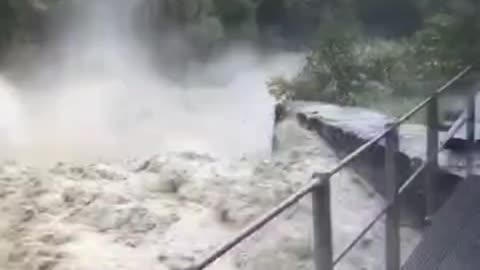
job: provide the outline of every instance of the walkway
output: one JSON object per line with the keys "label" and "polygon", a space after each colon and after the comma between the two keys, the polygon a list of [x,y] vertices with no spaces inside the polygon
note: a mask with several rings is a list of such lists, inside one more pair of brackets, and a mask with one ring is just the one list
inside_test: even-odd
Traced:
{"label": "walkway", "polygon": [[460,184],[450,199],[432,220],[434,225],[426,231],[422,241],[417,247],[402,269],[405,270],[479,270],[480,264],[480,176],[473,176]]}

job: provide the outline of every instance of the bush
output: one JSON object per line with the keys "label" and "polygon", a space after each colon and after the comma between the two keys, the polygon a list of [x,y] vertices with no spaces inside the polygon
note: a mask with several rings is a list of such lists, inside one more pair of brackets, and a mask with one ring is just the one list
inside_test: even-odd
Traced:
{"label": "bush", "polygon": [[372,102],[378,101],[381,97],[414,98],[423,96],[456,73],[467,65],[476,64],[470,61],[480,58],[480,38],[477,34],[480,30],[480,20],[475,16],[454,16],[443,14],[437,14],[425,21],[425,27],[418,31],[411,37],[386,40],[370,38],[352,27],[355,23],[341,27],[329,27],[330,31],[324,30],[319,36],[320,41],[307,57],[307,63],[303,71],[291,82],[275,77],[269,84],[272,90],[272,94],[282,99],[288,98],[292,99],[317,100],[345,105],[365,104],[369,98]]}
{"label": "bush", "polygon": [[477,59],[480,54],[478,47],[480,44],[480,40],[477,34],[480,29],[474,17],[458,18],[445,14],[438,14],[427,20],[427,27],[417,33],[415,38],[416,46],[415,57],[420,60],[419,72],[427,76],[452,74],[468,64],[474,64],[470,61]]}
{"label": "bush", "polygon": [[387,86],[383,87],[372,82],[379,82],[383,83],[392,80],[393,67],[403,55],[403,51],[395,53],[390,53],[393,49],[386,53],[376,53],[381,42],[370,42],[360,37],[356,31],[350,30],[334,31],[322,35],[316,49],[312,50],[307,57],[307,63],[301,73],[293,80],[289,82],[284,79],[274,78],[269,84],[272,94],[282,100],[287,99],[320,100],[345,105],[356,105],[365,92],[371,90],[383,92],[390,91]]}

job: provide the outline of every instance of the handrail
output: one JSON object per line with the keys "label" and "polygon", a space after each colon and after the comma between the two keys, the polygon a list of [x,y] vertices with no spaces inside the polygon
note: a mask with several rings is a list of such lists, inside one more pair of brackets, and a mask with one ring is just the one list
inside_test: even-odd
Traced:
{"label": "handrail", "polygon": [[[390,201],[374,218],[354,239],[340,254],[334,261],[334,266],[340,262],[356,245],[366,234],[395,203],[395,201]],[[439,146],[438,152],[444,151],[447,141],[452,138],[460,128],[466,122],[467,118],[467,110],[465,110],[458,118],[451,127],[448,131],[446,136]],[[399,196],[403,195],[406,190],[416,179],[420,174],[427,167],[427,162],[422,162],[415,170],[406,181],[402,184],[398,190],[397,195]]]}
{"label": "handrail", "polygon": [[442,150],[446,147],[446,143],[447,143],[449,139],[453,138],[453,137],[463,125],[464,125],[468,118],[468,112],[466,108],[461,115],[458,118],[451,126],[449,130],[447,132],[446,138],[440,144],[439,148]]}
{"label": "handrail", "polygon": [[245,228],[240,232],[233,238],[221,246],[216,250],[212,254],[199,264],[191,269],[199,270],[203,269],[234,247],[239,243],[257,231],[288,208],[293,205],[301,199],[306,195],[309,194],[314,186],[318,185],[320,179],[314,174],[310,183],[306,185],[301,188],[296,192],[283,201],[275,207],[259,218],[250,225]]}
{"label": "handrail", "polygon": [[436,97],[442,94],[446,89],[463,76],[470,71],[472,67],[468,66],[459,73],[454,77],[439,88],[432,94],[408,112],[402,116],[396,121],[391,124],[388,128],[382,131],[372,139],[365,143],[350,154],[341,160],[340,162],[330,173],[332,176],[338,172],[347,165],[360,154],[362,153],[383,138],[390,132],[408,120],[416,113],[423,108],[429,103]]}
{"label": "handrail", "polygon": [[[253,234],[277,217],[290,207],[310,193],[316,187],[322,184],[322,181],[329,181],[331,177],[348,165],[357,157],[402,124],[448,89],[453,84],[472,70],[472,66],[468,66],[436,90],[429,96],[412,109],[391,124],[385,129],[344,158],[332,169],[328,172],[323,174],[316,173],[312,175],[310,182],[302,187],[296,192],[281,202],[275,207],[263,215],[253,222],[231,239],[219,247],[203,260],[188,270],[200,270],[204,269]],[[360,234],[334,262],[336,264],[352,249],[359,240],[396,202],[392,200]],[[423,163],[399,189],[397,194],[401,195],[404,191],[426,167],[426,163]],[[449,136],[453,136],[456,132],[466,120],[466,115],[462,114],[449,131]],[[445,141],[438,150],[444,149]]]}

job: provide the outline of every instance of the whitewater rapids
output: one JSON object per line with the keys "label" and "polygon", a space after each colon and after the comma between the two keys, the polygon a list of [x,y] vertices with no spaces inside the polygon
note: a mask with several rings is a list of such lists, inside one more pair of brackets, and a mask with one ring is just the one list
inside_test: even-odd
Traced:
{"label": "whitewater rapids", "polygon": [[[233,235],[250,222],[307,182],[314,171],[331,168],[338,162],[335,155],[321,139],[302,129],[292,120],[287,120],[278,127],[279,150],[270,161],[256,162],[242,160],[233,162],[187,152],[166,154],[145,160],[132,160],[119,163],[108,163],[79,166],[59,164],[48,170],[37,169],[12,162],[5,162],[0,167],[0,236],[0,269],[11,270],[91,270],[184,269],[205,256],[215,247]],[[213,270],[313,269],[310,201],[308,197],[253,237],[211,266]],[[383,201],[350,171],[344,171],[332,179],[332,198],[335,253],[339,253],[382,207]],[[340,264],[338,269],[383,269],[383,223],[367,234],[356,249]],[[404,251],[411,250],[417,239],[416,232],[404,228],[402,235]]]}

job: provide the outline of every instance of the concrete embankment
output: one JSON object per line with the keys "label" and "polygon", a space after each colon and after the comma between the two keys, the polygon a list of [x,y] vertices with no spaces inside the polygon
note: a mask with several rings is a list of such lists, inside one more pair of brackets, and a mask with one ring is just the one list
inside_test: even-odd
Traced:
{"label": "concrete embankment", "polygon": [[[362,108],[352,107],[342,107],[330,104],[314,102],[293,102],[288,105],[288,113],[295,115],[302,126],[315,132],[329,143],[335,150],[339,157],[344,157],[381,132],[387,124],[391,123],[394,119],[377,112]],[[400,148],[396,155],[397,163],[397,172],[402,182],[406,180],[425,159],[426,153],[426,129],[423,125],[413,124],[405,124],[399,128]],[[384,195],[385,183],[384,158],[385,154],[384,144],[382,140],[360,155],[352,163],[352,168],[369,181],[378,193]],[[436,191],[439,195],[440,205],[447,198],[454,188],[455,184],[462,179],[461,172],[457,166],[461,157],[449,151],[444,151],[439,154],[440,167],[436,183]],[[413,213],[418,222],[425,212],[424,181],[424,175],[420,175],[406,192],[403,198],[405,203],[405,211]],[[445,134],[440,134],[442,140]]]}

